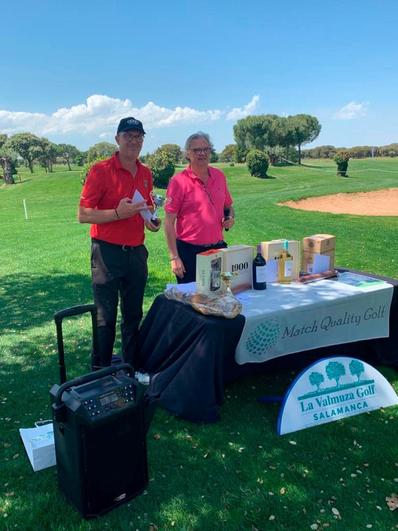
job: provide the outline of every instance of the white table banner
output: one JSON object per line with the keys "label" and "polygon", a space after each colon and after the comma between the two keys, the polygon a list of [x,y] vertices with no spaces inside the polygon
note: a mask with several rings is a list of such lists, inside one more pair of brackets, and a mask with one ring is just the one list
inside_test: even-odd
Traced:
{"label": "white table banner", "polygon": [[243,311],[246,321],[235,355],[237,364],[266,361],[280,356],[327,346],[389,336],[389,315],[394,286],[386,282],[362,275],[345,272],[339,274],[337,279],[323,280],[307,284],[293,283],[284,285],[280,284],[269,284],[264,291],[246,291],[238,296],[243,305]]}

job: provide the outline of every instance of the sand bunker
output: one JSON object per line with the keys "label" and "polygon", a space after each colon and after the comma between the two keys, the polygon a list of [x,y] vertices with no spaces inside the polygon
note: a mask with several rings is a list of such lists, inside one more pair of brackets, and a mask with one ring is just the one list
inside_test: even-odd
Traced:
{"label": "sand bunker", "polygon": [[398,216],[398,188],[387,189],[369,192],[349,193],[340,193],[332,195],[308,198],[297,201],[288,201],[280,204],[293,208],[311,211],[329,212],[340,214],[350,214],[372,216]]}

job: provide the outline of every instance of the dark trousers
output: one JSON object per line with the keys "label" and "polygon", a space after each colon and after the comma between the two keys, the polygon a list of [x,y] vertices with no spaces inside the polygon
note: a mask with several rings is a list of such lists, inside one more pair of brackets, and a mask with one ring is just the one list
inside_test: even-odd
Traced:
{"label": "dark trousers", "polygon": [[192,282],[196,280],[196,255],[203,252],[207,251],[211,249],[215,249],[226,248],[227,246],[226,242],[222,241],[217,242],[213,244],[205,245],[194,245],[177,239],[176,241],[178,254],[182,261],[185,267],[186,271],[182,279],[176,276],[177,283],[187,283]]}
{"label": "dark trousers", "polygon": [[121,322],[121,337],[123,361],[134,366],[137,343],[138,326],[142,318],[142,308],[144,293],[147,277],[147,261],[148,253],[144,245],[133,247],[120,246],[92,239],[91,264],[93,296],[97,311],[98,339],[98,352],[92,352],[92,369],[109,366],[111,362],[115,335],[118,305],[120,297]]}

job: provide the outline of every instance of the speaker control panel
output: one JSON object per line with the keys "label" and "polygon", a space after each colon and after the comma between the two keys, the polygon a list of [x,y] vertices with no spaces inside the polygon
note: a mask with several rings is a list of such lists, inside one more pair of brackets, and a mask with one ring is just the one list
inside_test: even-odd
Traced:
{"label": "speaker control panel", "polygon": [[74,410],[79,409],[81,413],[85,412],[85,415],[92,419],[107,415],[110,412],[120,410],[129,406],[129,404],[135,401],[136,397],[136,382],[132,378],[117,374],[115,375],[107,376],[80,386],[75,387],[70,390],[70,394],[73,399],[70,404]]}

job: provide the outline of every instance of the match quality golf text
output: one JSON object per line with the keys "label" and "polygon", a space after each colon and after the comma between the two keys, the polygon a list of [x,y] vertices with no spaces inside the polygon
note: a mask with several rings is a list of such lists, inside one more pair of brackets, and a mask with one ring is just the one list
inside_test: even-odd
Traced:
{"label": "match quality golf text", "polygon": [[357,314],[355,313],[345,312],[343,316],[338,316],[326,315],[321,320],[315,319],[310,323],[301,325],[294,324],[290,326],[285,326],[282,339],[320,332],[326,332],[342,326],[358,326],[372,320],[383,319],[385,314],[385,306],[380,304],[377,308],[369,307],[362,313]]}

